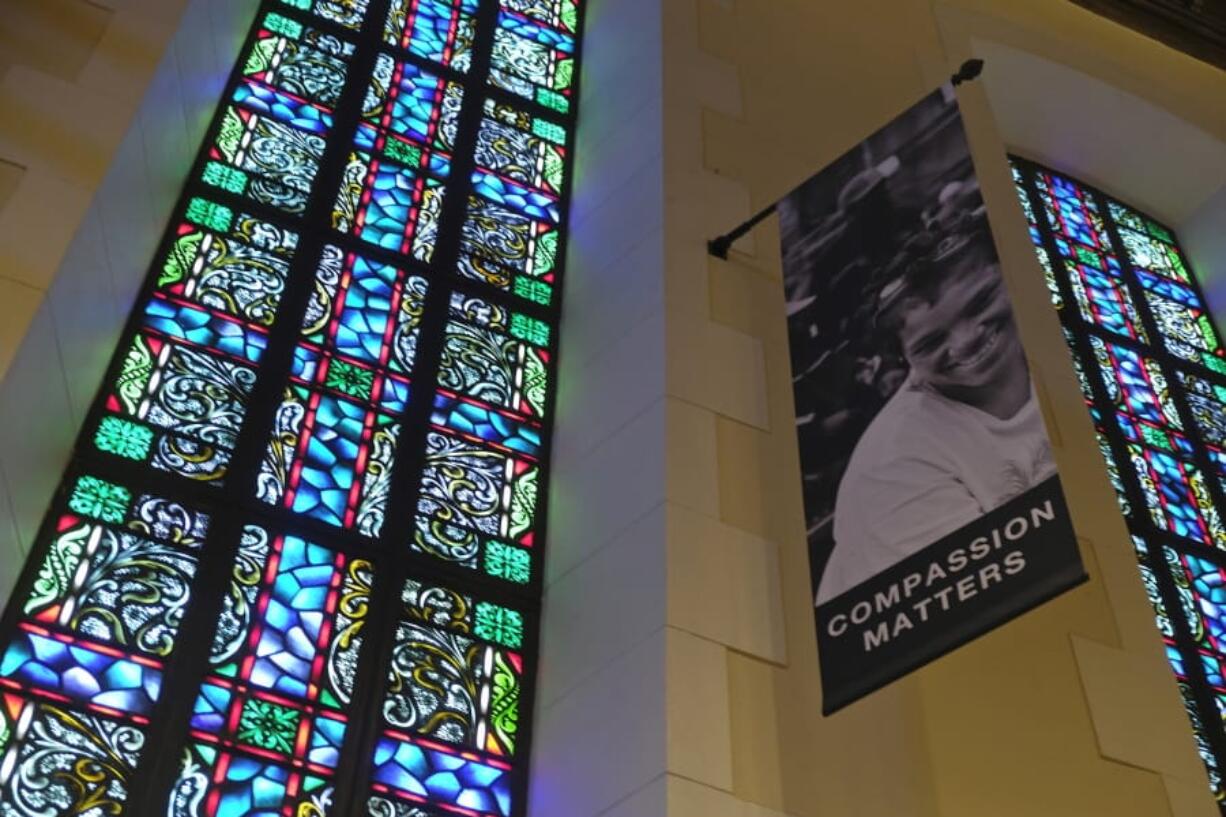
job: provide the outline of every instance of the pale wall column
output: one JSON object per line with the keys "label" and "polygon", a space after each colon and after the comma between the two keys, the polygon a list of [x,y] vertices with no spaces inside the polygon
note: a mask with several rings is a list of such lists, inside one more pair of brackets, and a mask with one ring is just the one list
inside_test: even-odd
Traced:
{"label": "pale wall column", "polygon": [[534,817],[661,817],[667,812],[662,784],[668,735],[665,714],[665,632],[666,440],[669,433],[664,359],[661,7],[674,0],[592,0],[586,3],[576,175],[564,290],[558,401],[551,476],[541,659],[533,744],[530,810]]}
{"label": "pale wall column", "polygon": [[[936,815],[917,681],[899,683],[833,722],[821,719],[778,255],[770,229],[741,240],[730,263],[707,256],[705,240],[731,228],[773,200],[923,91],[909,52],[882,55],[865,85],[856,87],[830,69],[861,54],[883,11],[843,3],[834,14],[800,2],[761,3],[678,0],[667,5],[665,63],[666,239],[670,410],[677,419],[669,441],[669,814],[691,817],[779,817],[783,815]],[[817,17],[838,19],[840,31],[821,30],[810,24]],[[828,116],[847,107],[852,115]]]}
{"label": "pale wall column", "polygon": [[[254,13],[256,0],[103,0],[92,11],[104,10],[99,37],[69,77],[48,73],[47,66],[9,65],[0,80],[0,103],[9,114],[0,119],[0,158],[24,168],[0,212],[0,374],[0,598],[6,598],[33,540],[123,325]],[[39,17],[80,14],[75,0],[42,5]]]}

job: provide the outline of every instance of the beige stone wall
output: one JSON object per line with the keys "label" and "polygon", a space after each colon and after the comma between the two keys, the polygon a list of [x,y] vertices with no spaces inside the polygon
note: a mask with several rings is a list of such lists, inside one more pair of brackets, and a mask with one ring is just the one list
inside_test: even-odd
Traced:
{"label": "beige stone wall", "polygon": [[0,259],[0,597],[6,597],[44,513],[177,194],[196,151],[255,8],[255,0],[0,0]]}
{"label": "beige stone wall", "polygon": [[[1118,513],[1009,179],[1004,153],[1009,146],[1077,173],[1172,218],[1190,218],[1206,196],[1202,177],[1149,171],[1143,163],[1179,160],[1041,136],[1069,133],[1055,126],[1077,112],[1057,88],[999,122],[989,104],[1009,98],[1009,80],[965,86],[959,94],[1001,255],[1092,581],[828,719],[821,715],[774,220],[740,242],[728,263],[706,258],[703,243],[785,193],[944,80],[966,58],[1001,44],[1120,89],[1122,107],[1144,101],[1226,145],[1226,75],[1059,0],[876,0],[835,4],[796,0],[668,0],[664,3],[666,296],[668,439],[668,776],[664,783],[669,814],[818,817],[944,817],[1105,814],[1186,817],[1216,814],[1139,579],[1126,531]],[[1164,131],[1128,135],[1090,122],[1083,136],[1116,148],[1144,135],[1161,147]]]}
{"label": "beige stone wall", "polygon": [[0,104],[6,112],[0,124],[0,302],[4,305],[0,351],[0,377],[8,369],[17,346],[44,296],[120,141],[130,123],[185,4],[184,0],[139,2],[68,0],[5,0],[0,3]]}

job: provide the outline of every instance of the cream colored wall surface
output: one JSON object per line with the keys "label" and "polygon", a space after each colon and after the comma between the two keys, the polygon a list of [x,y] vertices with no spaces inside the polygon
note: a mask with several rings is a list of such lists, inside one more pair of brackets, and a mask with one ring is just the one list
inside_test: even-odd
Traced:
{"label": "cream colored wall surface", "polygon": [[[669,721],[669,813],[732,815],[978,817],[1103,814],[1188,817],[1217,814],[1153,622],[1134,560],[1010,181],[1005,150],[1039,138],[1068,97],[1039,95],[1030,111],[993,112],[992,103],[1016,104],[981,81],[961,88],[959,97],[1001,256],[1091,581],[829,718],[821,717],[776,231],[773,220],[737,245],[728,263],[706,258],[704,243],[782,195],[907,107],[989,43],[1048,61],[1057,76],[1115,87],[1125,122],[1181,121],[1209,157],[1226,144],[1226,75],[1061,0],[868,0],[847,5],[802,0],[668,0],[665,11],[665,209],[667,392],[687,432],[669,439],[669,486],[688,485],[689,498],[668,504]],[[1214,199],[1217,167],[1196,175],[1136,168],[1125,174],[1100,161],[1095,181],[1142,206],[1150,196],[1174,220],[1192,218]],[[1059,140],[1028,146],[1027,154],[1076,173],[1094,147]],[[1136,156],[1139,135],[1101,130],[1112,157]],[[696,727],[693,680],[702,677],[704,720]],[[1002,68],[999,87],[1025,79]]]}
{"label": "cream colored wall surface", "polygon": [[151,257],[254,13],[253,0],[0,0],[0,149],[0,598],[7,597],[44,513]]}
{"label": "cream colored wall surface", "polygon": [[0,346],[0,377],[7,370],[18,343],[48,287],[118,144],[134,114],[185,3],[181,0],[141,2],[66,0],[3,0],[0,4],[0,101],[6,113],[0,121],[0,158],[8,169],[10,192],[0,204],[0,280],[9,294],[24,290],[26,297],[6,298],[5,334]]}

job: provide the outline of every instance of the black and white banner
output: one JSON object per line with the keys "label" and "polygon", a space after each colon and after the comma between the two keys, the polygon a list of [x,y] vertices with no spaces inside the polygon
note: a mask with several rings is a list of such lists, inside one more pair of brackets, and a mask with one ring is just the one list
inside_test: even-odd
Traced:
{"label": "black and white banner", "polygon": [[996,252],[953,90],[945,85],[795,190],[779,204],[792,367],[809,549],[826,713],[830,713],[1084,580],[1085,575]]}

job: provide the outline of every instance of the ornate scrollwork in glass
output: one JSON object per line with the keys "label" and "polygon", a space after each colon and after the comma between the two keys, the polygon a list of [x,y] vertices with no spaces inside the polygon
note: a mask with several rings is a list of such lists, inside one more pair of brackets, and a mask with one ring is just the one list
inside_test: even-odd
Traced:
{"label": "ornate scrollwork in glass", "polygon": [[[144,748],[145,737],[141,730],[133,726],[57,705],[25,702],[17,719],[0,774],[0,813],[13,816],[124,814],[128,794],[127,785]],[[6,703],[18,704],[18,699],[5,693]]]}

